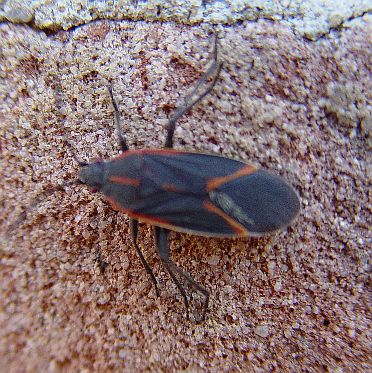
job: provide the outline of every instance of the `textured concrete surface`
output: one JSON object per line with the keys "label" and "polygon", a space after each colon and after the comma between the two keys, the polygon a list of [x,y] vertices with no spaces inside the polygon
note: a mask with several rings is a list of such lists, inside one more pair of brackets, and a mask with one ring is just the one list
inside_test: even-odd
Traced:
{"label": "textured concrete surface", "polygon": [[[75,176],[78,169],[65,142],[67,136],[81,159],[113,156],[119,151],[112,121],[112,110],[105,86],[112,82],[130,146],[162,147],[168,115],[202,73],[208,61],[211,44],[207,27],[192,27],[168,24],[100,21],[76,29],[48,34],[19,25],[1,24],[0,137],[1,152],[0,229],[1,238],[0,357],[3,371],[11,372],[194,371],[366,372],[371,369],[369,261],[371,236],[371,58],[368,23],[333,33],[316,43],[297,38],[289,28],[267,21],[220,27],[220,57],[225,66],[213,93],[181,121],[176,133],[176,147],[224,154],[274,170],[291,182],[301,196],[302,211],[296,223],[285,232],[263,239],[222,240],[171,234],[172,259],[212,292],[208,319],[202,324],[185,321],[182,301],[155,254],[150,227],[141,225],[141,245],[160,283],[162,295],[158,299],[130,243],[127,218],[112,211],[99,196],[77,186],[49,196],[29,212],[25,221],[4,234],[40,191]],[[109,265],[103,274],[99,269],[98,257]],[[197,298],[191,312],[199,312]]]}
{"label": "textured concrete surface", "polygon": [[291,28],[298,35],[304,36],[309,39],[315,40],[329,33],[331,29],[349,28],[353,22],[359,22],[366,16],[372,12],[372,4],[370,0],[285,0],[281,1],[273,0],[156,0],[149,1],[123,0],[116,1],[88,0],[32,0],[26,2],[22,0],[2,0],[0,4],[0,21],[5,20],[15,23],[27,23],[36,28],[50,30],[68,29],[79,25],[86,24],[98,19],[162,21],[172,21],[189,25],[202,23],[217,24],[228,24],[232,25],[245,20],[256,21],[262,19],[271,20]]}

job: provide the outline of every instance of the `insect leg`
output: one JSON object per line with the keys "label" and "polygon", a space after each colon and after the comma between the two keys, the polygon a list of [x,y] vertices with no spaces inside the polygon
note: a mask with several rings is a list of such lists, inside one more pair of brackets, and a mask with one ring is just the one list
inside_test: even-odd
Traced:
{"label": "insect leg", "polygon": [[122,151],[123,152],[129,150],[125,137],[122,132],[120,124],[120,114],[117,103],[114,98],[111,85],[110,87],[109,85],[108,89],[111,99],[112,104],[115,112],[114,114],[114,118],[115,124],[118,134],[119,144]]}
{"label": "insect leg", "polygon": [[160,293],[157,285],[157,281],[152,270],[150,266],[147,262],[142,253],[142,252],[137,243],[138,231],[138,221],[134,219],[130,219],[130,227],[132,239],[133,244],[142,263],[146,271],[150,276],[155,287],[155,291],[157,296],[159,297]]}
{"label": "insect leg", "polygon": [[169,257],[169,250],[168,237],[169,231],[163,228],[155,227],[155,235],[157,247],[162,262],[170,274],[173,280],[177,286],[180,292],[184,299],[185,306],[186,308],[187,318],[189,318],[188,307],[188,302],[185,290],[183,288],[175,276],[175,273],[185,279],[188,283],[194,290],[200,292],[204,296],[203,311],[203,315],[201,321],[205,319],[205,316],[208,308],[209,298],[209,294],[208,290],[191,278],[191,276],[173,263]]}
{"label": "insect leg", "polygon": [[100,251],[97,251],[95,260],[100,270],[101,274],[104,274],[105,271],[108,266],[108,263],[102,259],[102,257]]}
{"label": "insect leg", "polygon": [[189,304],[187,296],[185,291],[181,284],[178,280],[173,272],[173,267],[176,267],[169,257],[169,247],[168,240],[169,230],[162,228],[158,227],[154,227],[154,232],[157,248],[162,262],[164,266],[167,270],[173,281],[176,285],[184,300],[185,307],[186,311],[186,317],[189,321]]}
{"label": "insect leg", "polygon": [[[177,108],[173,114],[169,119],[167,135],[165,146],[167,148],[173,148],[173,138],[176,124],[178,120],[182,115],[186,114],[189,110],[206,96],[213,88],[219,76],[220,71],[222,67],[222,63],[218,61],[217,38],[215,34],[215,40],[213,54],[213,61],[211,65],[208,69],[202,76],[197,83],[193,90],[185,97],[184,102],[181,106]],[[201,87],[214,73],[215,75],[213,79],[204,91],[201,92],[197,97],[192,100],[192,97],[196,95]]]}
{"label": "insect leg", "polygon": [[204,321],[206,316],[206,313],[208,309],[209,299],[209,291],[204,287],[195,281],[189,274],[178,267],[173,263],[171,261],[171,266],[174,272],[178,273],[178,274],[186,280],[195,291],[199,291],[204,297],[203,308],[203,313],[201,319],[198,321]]}

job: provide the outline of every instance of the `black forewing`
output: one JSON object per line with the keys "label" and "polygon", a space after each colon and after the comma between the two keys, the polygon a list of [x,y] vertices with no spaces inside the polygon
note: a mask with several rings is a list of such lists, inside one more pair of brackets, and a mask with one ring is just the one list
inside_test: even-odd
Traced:
{"label": "black forewing", "polygon": [[216,235],[234,235],[235,233],[223,218],[214,213],[207,210],[202,204],[210,200],[206,188],[207,181],[214,178],[229,175],[237,171],[246,164],[241,162],[222,157],[205,154],[189,153],[151,154],[143,154],[140,190],[138,199],[132,207],[133,212],[169,222],[175,230],[183,230]]}
{"label": "black forewing", "polygon": [[[160,187],[165,184],[172,184],[182,190],[192,193],[205,193],[206,183],[213,178],[227,176],[241,169],[245,164],[239,161],[219,156],[206,154],[192,153],[175,153],[171,155],[147,154],[143,154],[143,173],[145,181],[149,181]],[[140,192],[144,193],[153,192],[152,188],[149,184],[149,190],[145,189]]]}

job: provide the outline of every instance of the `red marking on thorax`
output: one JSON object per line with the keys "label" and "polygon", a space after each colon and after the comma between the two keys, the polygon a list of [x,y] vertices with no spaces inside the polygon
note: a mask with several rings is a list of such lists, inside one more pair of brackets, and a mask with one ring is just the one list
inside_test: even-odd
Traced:
{"label": "red marking on thorax", "polygon": [[125,177],[117,176],[111,176],[110,179],[111,182],[120,184],[133,186],[138,187],[140,184],[140,180],[138,179],[134,179]]}

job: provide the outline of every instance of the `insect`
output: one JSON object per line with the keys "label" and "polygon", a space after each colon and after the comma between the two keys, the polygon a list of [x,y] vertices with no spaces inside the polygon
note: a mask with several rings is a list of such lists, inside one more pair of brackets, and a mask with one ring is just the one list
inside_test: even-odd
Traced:
{"label": "insect", "polygon": [[119,109],[111,88],[109,92],[114,110],[114,120],[122,153],[114,158],[89,164],[76,159],[80,166],[77,180],[69,183],[83,184],[96,191],[101,192],[114,208],[130,217],[130,226],[133,245],[145,269],[153,282],[157,296],[159,293],[157,281],[138,244],[138,220],[153,225],[156,247],[162,263],[180,292],[184,302],[187,320],[189,317],[189,298],[179,278],[204,297],[202,319],[204,319],[208,307],[209,293],[207,289],[198,283],[187,273],[176,265],[170,258],[168,237],[170,230],[197,235],[220,237],[261,236],[287,227],[296,217],[300,208],[299,198],[294,189],[280,177],[242,162],[221,156],[173,149],[173,137],[177,121],[212,90],[215,85],[222,67],[217,55],[217,42],[215,42],[212,63],[199,80],[190,94],[186,96],[183,105],[179,106],[169,120],[164,149],[150,149],[130,150],[121,129]]}

